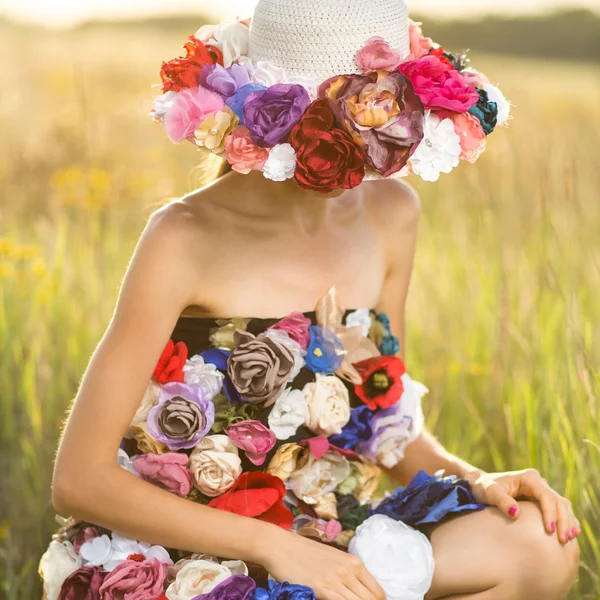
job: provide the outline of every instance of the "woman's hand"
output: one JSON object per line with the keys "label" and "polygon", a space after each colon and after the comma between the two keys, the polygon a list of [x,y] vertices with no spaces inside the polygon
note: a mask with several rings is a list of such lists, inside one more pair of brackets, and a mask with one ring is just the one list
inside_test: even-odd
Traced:
{"label": "woman's hand", "polygon": [[384,591],[358,558],[350,554],[290,532],[279,530],[273,532],[268,539],[262,538],[261,543],[264,554],[259,561],[277,581],[304,585],[313,589],[318,600],[386,600]]}
{"label": "woman's hand", "polygon": [[514,500],[518,498],[535,499],[540,505],[546,530],[550,533],[557,533],[560,543],[567,543],[581,534],[580,524],[573,512],[571,502],[554,491],[536,469],[526,469],[521,471],[488,474],[479,472],[468,473],[465,477],[470,482],[475,499],[480,503],[495,506],[510,518],[516,520],[519,516],[519,506]]}

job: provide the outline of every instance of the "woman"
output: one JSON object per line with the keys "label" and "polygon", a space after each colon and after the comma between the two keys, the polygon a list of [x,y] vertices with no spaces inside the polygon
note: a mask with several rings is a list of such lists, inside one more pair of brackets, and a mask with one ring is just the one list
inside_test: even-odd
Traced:
{"label": "woman", "polygon": [[[387,395],[394,377],[384,367],[368,374],[361,359],[319,368],[325,360],[354,356],[382,362],[373,350],[373,316],[388,327],[387,340],[399,339],[386,363],[400,369],[405,347],[405,310],[419,223],[419,200],[413,189],[392,177],[407,169],[431,180],[447,167],[425,157],[450,121],[447,149],[455,143],[461,156],[473,162],[483,149],[481,139],[470,147],[453,132],[461,119],[488,132],[494,103],[470,83],[477,72],[466,73],[460,59],[440,52],[409,23],[402,0],[337,0],[318,4],[309,0],[262,0],[255,13],[249,42],[251,62],[242,60],[243,32],[228,37],[222,29],[199,32],[185,59],[163,64],[164,99],[153,112],[174,142],[188,139],[228,159],[234,170],[202,189],[153,213],[125,276],[113,319],[93,356],[80,387],[59,448],[53,483],[53,502],[57,511],[121,534],[169,548],[259,564],[277,581],[310,587],[320,600],[371,600],[394,596],[358,557],[334,546],[284,530],[290,506],[277,503],[278,517],[267,519],[264,506],[251,514],[248,488],[241,489],[244,508],[233,509],[231,491],[239,490],[239,455],[245,453],[244,471],[272,469],[274,457],[281,457],[281,440],[291,441],[306,463],[316,463],[302,442],[326,437],[342,448],[350,417],[346,409],[375,401],[383,378]],[[428,530],[436,566],[426,599],[565,599],[577,575],[579,524],[568,503],[534,470],[489,474],[448,453],[422,426],[417,404],[401,407],[410,424],[396,446],[370,453],[369,444],[352,448],[378,461],[403,485],[421,470],[468,479],[475,502],[487,507],[446,519]],[[204,499],[194,503],[186,478],[151,486],[160,457],[185,449],[197,460],[216,407],[186,401],[181,391],[153,400],[140,421],[140,400],[154,387],[189,384],[187,354],[215,367],[232,403],[224,411],[247,411],[268,444],[262,449],[233,436],[237,416],[223,427],[230,439],[213,436],[210,448],[235,441],[226,468],[221,463],[216,489],[210,473],[195,471],[192,483]],[[345,416],[314,412],[319,378],[334,372],[345,386],[328,405]],[[113,460],[124,433],[136,424],[135,439],[145,458],[122,470]],[[286,380],[304,391],[302,425],[281,436],[298,404],[280,410]],[[88,558],[103,549],[100,534],[92,532],[75,545],[87,544],[87,577],[106,577],[109,560]],[[363,73],[379,73],[356,93],[343,98],[344,83],[335,74],[357,72],[356,57]],[[300,463],[293,462],[297,470],[284,476],[298,503],[319,508],[322,495],[297,491]],[[308,329],[296,380],[289,375],[299,357],[288,351]],[[197,67],[204,105],[185,90],[198,90],[185,82]],[[442,84],[434,100],[423,87],[423,70]],[[176,582],[166,590],[166,598],[185,598],[185,584]],[[124,555],[128,562],[149,560],[146,548]],[[192,446],[181,441],[190,422],[197,422]],[[154,585],[137,598],[162,598]],[[248,90],[240,113],[239,88]],[[228,467],[235,471],[227,484],[222,479]],[[279,69],[286,69],[285,89],[276,87],[283,77]],[[387,125],[402,125],[403,134],[387,129]],[[272,331],[283,331],[289,347]],[[381,403],[372,412],[390,407]]]}

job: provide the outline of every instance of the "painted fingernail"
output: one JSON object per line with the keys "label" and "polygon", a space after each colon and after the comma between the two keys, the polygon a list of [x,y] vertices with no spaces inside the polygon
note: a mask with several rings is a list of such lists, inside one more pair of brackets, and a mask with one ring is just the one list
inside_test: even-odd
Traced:
{"label": "painted fingernail", "polygon": [[556,530],[556,524],[557,523],[553,522],[551,524],[550,530],[551,528],[551,530],[553,534]]}
{"label": "painted fingernail", "polygon": [[571,538],[575,538],[576,536],[576,529],[574,528],[572,528],[571,533]]}
{"label": "painted fingernail", "polygon": [[568,533],[565,533],[564,536],[564,541],[567,542],[569,541],[569,537]]}
{"label": "painted fingernail", "polygon": [[514,505],[516,506],[512,506],[509,510],[508,513],[510,517],[514,517],[516,514],[518,510],[518,506]]}

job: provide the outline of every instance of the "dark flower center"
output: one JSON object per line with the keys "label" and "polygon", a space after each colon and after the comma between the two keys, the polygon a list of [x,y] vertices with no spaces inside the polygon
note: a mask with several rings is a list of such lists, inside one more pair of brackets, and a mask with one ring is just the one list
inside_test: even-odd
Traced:
{"label": "dark flower center", "polygon": [[369,397],[376,397],[385,394],[392,387],[394,380],[390,377],[385,369],[380,369],[382,370],[375,371],[368,379],[365,385],[366,392]]}

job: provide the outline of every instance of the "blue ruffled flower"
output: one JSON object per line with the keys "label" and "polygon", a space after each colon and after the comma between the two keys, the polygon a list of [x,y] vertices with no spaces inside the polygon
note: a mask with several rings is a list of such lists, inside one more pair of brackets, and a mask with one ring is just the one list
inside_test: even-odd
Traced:
{"label": "blue ruffled flower", "polygon": [[482,89],[478,89],[479,99],[478,103],[469,109],[469,113],[476,117],[480,122],[486,135],[490,134],[495,130],[498,119],[498,104],[489,100],[488,93]]}
{"label": "blue ruffled flower", "polygon": [[269,590],[262,588],[256,589],[250,600],[316,600],[315,592],[310,588],[306,586],[289,584],[290,583],[277,583],[271,580],[269,582]]}
{"label": "blue ruffled flower", "polygon": [[321,374],[333,374],[342,364],[345,350],[341,341],[331,330],[318,326],[312,326],[309,328],[310,340],[305,359],[307,367],[313,372]]}
{"label": "blue ruffled flower", "polygon": [[471,491],[469,483],[463,479],[458,479],[453,476],[443,478],[429,475],[424,471],[420,471],[406,488],[398,488],[392,495],[381,502],[377,508],[373,510],[373,514],[383,514],[417,529],[423,525],[440,522],[452,513],[481,510],[486,506],[476,503]]}
{"label": "blue ruffled flower", "polygon": [[399,339],[392,334],[390,320],[386,313],[379,313],[377,316],[377,320],[384,326],[387,335],[384,336],[378,348],[382,355],[387,356],[395,356],[400,350]]}
{"label": "blue ruffled flower", "polygon": [[246,101],[251,94],[257,91],[266,90],[266,87],[258,84],[250,83],[238,89],[233,96],[226,99],[226,105],[240,118],[240,125],[244,125],[244,108]]}
{"label": "blue ruffled flower", "polygon": [[353,409],[348,423],[343,428],[341,433],[330,437],[329,439],[330,443],[340,448],[349,449],[354,449],[359,442],[366,442],[372,437],[372,428],[373,412],[365,405]]}

